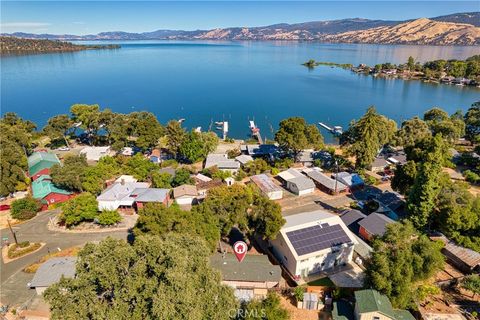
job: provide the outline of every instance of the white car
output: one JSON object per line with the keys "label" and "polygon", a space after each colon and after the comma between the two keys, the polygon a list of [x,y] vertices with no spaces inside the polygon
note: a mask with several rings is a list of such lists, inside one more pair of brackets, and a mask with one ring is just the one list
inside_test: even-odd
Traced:
{"label": "white car", "polygon": [[56,150],[60,151],[69,151],[70,149],[71,148],[64,146],[66,147],[61,147]]}

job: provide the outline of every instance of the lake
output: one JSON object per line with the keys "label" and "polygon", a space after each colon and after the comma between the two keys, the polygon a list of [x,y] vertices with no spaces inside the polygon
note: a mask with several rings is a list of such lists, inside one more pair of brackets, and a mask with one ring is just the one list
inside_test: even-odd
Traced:
{"label": "lake", "polygon": [[43,126],[48,118],[55,114],[68,113],[70,106],[75,103],[98,104],[103,108],[111,108],[114,112],[151,111],[163,122],[173,119],[186,118],[185,125],[189,128],[200,126],[206,131],[212,121],[230,121],[230,137],[245,138],[248,132],[248,119],[255,119],[263,135],[272,138],[279,121],[290,116],[301,116],[311,123],[323,122],[333,125],[347,126],[352,119],[360,117],[369,105],[375,105],[379,112],[398,121],[417,115],[434,106],[438,106],[450,112],[460,109],[466,110],[472,103],[480,99],[480,89],[391,79],[377,79],[341,69],[322,66],[310,71],[300,64],[312,58],[321,61],[372,65],[385,62],[402,63],[412,56],[419,61],[456,58],[462,59],[478,53],[478,47],[459,47],[304,43],[292,42],[233,42],[143,41],[139,42],[120,42],[122,49],[1,57],[1,113],[12,111]]}

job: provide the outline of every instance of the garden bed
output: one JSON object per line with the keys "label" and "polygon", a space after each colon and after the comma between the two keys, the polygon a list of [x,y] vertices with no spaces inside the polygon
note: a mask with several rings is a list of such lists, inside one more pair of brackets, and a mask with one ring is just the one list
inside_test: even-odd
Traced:
{"label": "garden bed", "polygon": [[43,243],[32,243],[25,241],[18,244],[12,244],[7,247],[5,246],[2,251],[2,253],[4,264],[12,261],[18,259],[35,252],[41,249],[45,244]]}

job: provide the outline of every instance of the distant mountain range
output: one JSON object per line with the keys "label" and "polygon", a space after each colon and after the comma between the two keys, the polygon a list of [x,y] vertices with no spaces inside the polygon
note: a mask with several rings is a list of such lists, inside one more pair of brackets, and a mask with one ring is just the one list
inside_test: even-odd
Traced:
{"label": "distant mountain range", "polygon": [[480,45],[480,12],[471,12],[469,13],[459,13],[427,19],[423,18],[414,20],[400,21],[373,20],[357,18],[326,21],[319,21],[291,24],[278,24],[261,27],[243,27],[221,28],[206,30],[185,31],[181,30],[159,30],[151,32],[133,33],[119,31],[99,33],[95,35],[72,35],[34,34],[17,32],[9,34],[1,34],[5,36],[12,36],[21,38],[62,40],[161,40],[166,39],[181,40],[281,40],[316,41],[334,42],[408,44],[453,45]]}

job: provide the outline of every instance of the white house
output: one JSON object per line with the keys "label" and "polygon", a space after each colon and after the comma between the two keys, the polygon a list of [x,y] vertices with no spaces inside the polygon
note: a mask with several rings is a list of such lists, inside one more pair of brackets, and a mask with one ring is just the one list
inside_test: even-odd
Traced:
{"label": "white house", "polygon": [[115,210],[119,208],[132,208],[136,198],[131,196],[135,189],[142,188],[148,188],[150,183],[142,182],[128,182],[124,179],[119,182],[115,182],[102,192],[97,198],[99,211],[110,210]]}
{"label": "white house", "polygon": [[184,184],[173,189],[173,195],[176,203],[180,205],[189,205],[193,203],[194,201],[198,196],[198,192],[196,186]]}
{"label": "white house", "polygon": [[270,241],[277,259],[285,266],[292,276],[297,277],[303,277],[333,268],[333,267],[346,264],[351,262],[354,250],[354,245],[358,243],[355,237],[342,221],[339,216],[329,213],[323,210],[302,213],[285,217],[286,223],[279,232],[276,239]]}
{"label": "white house", "polygon": [[283,195],[283,190],[279,187],[272,181],[270,177],[265,174],[261,174],[250,177],[251,181],[259,188],[261,192],[265,195],[271,200],[275,200],[282,199]]}
{"label": "white house", "polygon": [[102,157],[106,156],[113,155],[113,153],[110,146],[105,146],[97,147],[93,146],[89,146],[84,148],[79,153],[85,155],[87,160],[90,161],[99,161]]}
{"label": "white house", "polygon": [[309,194],[314,192],[315,188],[315,183],[309,178],[305,176],[296,169],[291,168],[279,173],[278,175],[284,182],[286,188],[295,194],[300,195],[298,196]]}
{"label": "white house", "polygon": [[30,288],[34,288],[39,295],[43,293],[48,287],[60,281],[62,277],[69,278],[74,278],[76,273],[76,268],[75,266],[77,258],[75,257],[54,257],[41,264],[29,285]]}

